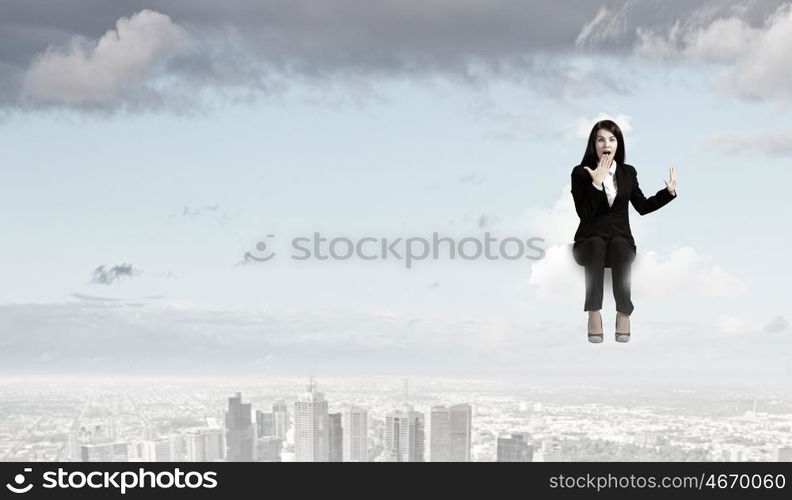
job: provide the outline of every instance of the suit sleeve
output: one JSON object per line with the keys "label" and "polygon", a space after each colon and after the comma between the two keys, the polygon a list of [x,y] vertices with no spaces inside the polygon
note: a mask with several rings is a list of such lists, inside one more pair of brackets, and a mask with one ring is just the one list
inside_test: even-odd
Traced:
{"label": "suit sleeve", "polygon": [[645,215],[654,211],[660,208],[676,198],[676,192],[673,194],[669,193],[667,189],[663,188],[654,195],[648,198],[645,197],[640,188],[637,176],[637,173],[633,167],[634,184],[633,185],[630,200],[637,212],[641,215]]}
{"label": "suit sleeve", "polygon": [[592,183],[590,175],[583,169],[582,174],[580,169],[575,168],[572,172],[571,177],[571,189],[576,211],[581,220],[586,220],[595,216],[602,205],[603,199],[607,200],[604,190],[597,189]]}

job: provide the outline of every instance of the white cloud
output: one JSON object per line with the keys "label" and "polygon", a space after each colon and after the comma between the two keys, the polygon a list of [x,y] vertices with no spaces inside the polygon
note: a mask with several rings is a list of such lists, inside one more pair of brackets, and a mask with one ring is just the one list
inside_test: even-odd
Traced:
{"label": "white cloud", "polygon": [[[565,184],[551,210],[540,208],[529,208],[523,215],[522,225],[545,240],[546,256],[532,265],[528,281],[536,290],[540,299],[564,299],[581,296],[584,284],[582,269],[573,259],[571,248],[574,235],[579,223],[569,185]],[[663,256],[653,251],[639,252],[633,267],[633,289],[643,296],[728,297],[740,295],[745,289],[744,283],[714,263],[712,257],[701,254],[691,247],[681,247]],[[642,219],[635,219],[632,224],[634,234]]]}
{"label": "white cloud", "polygon": [[730,62],[737,58],[742,57],[756,50],[755,44],[761,35],[761,30],[748,26],[743,20],[736,18],[718,19],[708,25],[688,34],[685,43],[685,55],[691,58],[708,61]]}
{"label": "white cloud", "polygon": [[592,36],[596,33],[595,29],[606,21],[610,13],[609,9],[603,5],[598,11],[594,18],[585,24],[578,35],[575,43],[577,47],[584,46],[589,43]]}
{"label": "white cloud", "polygon": [[616,11],[611,11],[606,5],[600,8],[594,18],[584,25],[574,42],[577,47],[587,47],[622,38],[628,32],[628,20],[627,15],[634,4],[633,1],[628,0]]}
{"label": "white cloud", "polygon": [[678,20],[670,29],[666,35],[657,30],[637,27],[637,41],[634,50],[635,54],[639,56],[646,56],[664,59],[673,57],[675,54],[680,32],[680,24]]}
{"label": "white cloud", "polygon": [[593,118],[580,117],[576,119],[571,130],[572,137],[576,139],[588,139],[591,130],[595,123],[604,120],[612,120],[619,126],[625,138],[625,142],[628,142],[628,138],[629,134],[632,130],[632,117],[621,113],[614,116],[605,112],[601,112]]}
{"label": "white cloud", "polygon": [[555,245],[546,249],[545,258],[533,264],[529,279],[529,284],[535,287],[539,300],[568,300],[572,299],[583,300],[585,283],[581,267],[577,265],[572,256],[570,244],[566,245]]}
{"label": "white cloud", "polygon": [[[663,257],[653,251],[639,253],[633,266],[633,289],[643,296],[650,297],[676,296],[681,297],[728,297],[740,295],[746,289],[741,281],[713,262],[712,258],[701,254],[691,247],[682,247]],[[523,214],[523,224],[545,239],[547,245],[545,257],[531,266],[529,284],[535,288],[540,299],[566,299],[581,296],[584,284],[582,269],[573,259],[571,249],[572,238],[579,223],[568,183],[562,189],[559,197],[550,210],[531,208]]]}
{"label": "white cloud", "polygon": [[770,321],[766,323],[762,329],[763,332],[771,333],[782,332],[787,332],[792,331],[792,326],[788,320],[784,317],[780,315],[773,317]]}
{"label": "white cloud", "polygon": [[698,25],[688,23],[684,28],[678,19],[668,31],[638,27],[637,31],[638,37],[634,51],[637,55],[651,57],[665,58],[684,57],[697,61],[732,63],[736,60],[754,52],[757,48],[756,44],[762,33],[761,29],[751,27],[740,18],[732,17],[715,19],[708,24]]}
{"label": "white cloud", "polygon": [[633,52],[640,57],[679,58],[694,62],[705,62],[725,64],[727,71],[721,78],[720,84],[726,90],[744,97],[759,98],[775,95],[792,95],[792,61],[788,56],[792,46],[792,4],[784,4],[766,18],[763,25],[759,27],[751,26],[738,16],[724,17],[712,20],[702,21],[707,16],[695,16],[695,20],[681,27],[679,22],[665,32],[655,29],[637,28],[638,38]]}
{"label": "white cloud", "polygon": [[530,228],[533,234],[545,239],[545,244],[552,245],[561,244],[571,241],[579,223],[579,219],[575,210],[570,184],[566,184],[561,190],[559,197],[549,211],[543,208],[533,207],[527,209],[522,216],[522,225]]}
{"label": "white cloud", "polygon": [[154,75],[154,71],[159,64],[181,51],[187,39],[185,30],[171,21],[168,16],[149,10],[143,10],[128,18],[122,17],[116,22],[116,28],[108,31],[96,41],[89,41],[82,38],[73,38],[67,47],[51,47],[34,59],[25,76],[23,86],[25,93],[32,98],[69,104],[82,103],[103,103],[118,98],[121,92],[146,86]]}
{"label": "white cloud", "polygon": [[789,56],[792,45],[792,6],[786,4],[767,20],[764,30],[757,38],[755,45],[751,45],[754,49],[747,53],[741,60],[732,78],[733,86],[739,93],[755,97],[761,97],[768,93],[792,93],[792,61]]}
{"label": "white cloud", "polygon": [[729,154],[753,154],[760,152],[772,157],[783,157],[792,154],[792,130],[781,130],[758,133],[724,133],[711,135],[706,141],[707,144]]}
{"label": "white cloud", "polygon": [[691,247],[682,247],[663,257],[652,251],[640,254],[634,266],[635,289],[644,296],[651,296],[726,297],[738,296],[746,290],[744,284],[738,279],[713,262],[711,257],[699,253]]}
{"label": "white cloud", "polygon": [[[741,281],[713,262],[711,258],[701,254],[691,247],[683,247],[672,252],[666,256],[661,256],[653,251],[639,253],[633,265],[632,274],[632,291],[642,297],[670,298],[682,299],[692,297],[731,297],[741,295],[746,289]],[[576,264],[571,254],[571,245],[556,245],[547,249],[546,257],[532,266],[529,283],[536,288],[539,299],[559,300],[582,299],[584,288],[584,281],[581,267]],[[610,277],[606,273],[606,281]]]}

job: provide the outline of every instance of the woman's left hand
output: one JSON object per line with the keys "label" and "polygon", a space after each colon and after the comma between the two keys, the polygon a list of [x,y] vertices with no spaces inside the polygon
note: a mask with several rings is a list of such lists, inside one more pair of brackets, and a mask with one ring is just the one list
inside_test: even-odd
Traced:
{"label": "woman's left hand", "polygon": [[675,167],[671,166],[669,172],[669,180],[667,181],[664,180],[668,192],[675,195],[676,185],[676,176]]}

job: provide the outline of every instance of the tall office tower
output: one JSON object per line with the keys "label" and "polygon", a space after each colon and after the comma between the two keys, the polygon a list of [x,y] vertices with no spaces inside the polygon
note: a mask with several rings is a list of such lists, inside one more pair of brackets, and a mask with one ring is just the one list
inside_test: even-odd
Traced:
{"label": "tall office tower", "polygon": [[282,443],[281,439],[270,436],[257,438],[257,462],[280,462],[281,460]]}
{"label": "tall office tower", "polygon": [[385,430],[385,440],[383,454],[385,461],[394,462],[424,462],[424,414],[415,411],[410,405],[406,405],[403,409],[390,412],[386,415]]}
{"label": "tall office tower", "polygon": [[367,411],[356,407],[347,407],[342,414],[343,440],[343,460],[347,462],[368,462],[368,436]]}
{"label": "tall office tower", "polygon": [[89,444],[81,446],[81,461],[86,462],[128,462],[128,443],[104,443],[102,444]]}
{"label": "tall office tower", "polygon": [[70,429],[68,435],[68,451],[69,461],[81,461],[80,448],[80,432],[78,424],[74,423]]}
{"label": "tall office tower", "polygon": [[284,441],[286,440],[286,434],[289,428],[288,404],[282,400],[278,400],[273,403],[272,407],[274,434],[274,436]]}
{"label": "tall office tower", "polygon": [[257,437],[265,437],[274,436],[273,413],[267,413],[257,410],[256,415]]}
{"label": "tall office tower", "polygon": [[227,436],[226,440],[227,446],[227,461],[232,462],[245,462],[254,461],[255,445],[255,428],[251,420],[251,403],[242,404],[241,399],[241,393],[237,392],[234,396],[229,398],[229,407],[225,417]]}
{"label": "tall office tower", "polygon": [[175,445],[175,440],[168,438],[162,438],[155,440],[149,440],[141,442],[141,457],[143,461],[150,462],[166,462],[177,461]]}
{"label": "tall office tower", "polygon": [[328,414],[328,447],[329,445],[328,458],[329,462],[343,462],[343,440],[342,413],[334,413],[332,414]]}
{"label": "tall office tower", "polygon": [[497,442],[497,462],[531,462],[533,458],[533,448],[530,437],[527,433],[512,433],[510,437],[498,437]]}
{"label": "tall office tower", "polygon": [[429,460],[433,462],[470,462],[472,409],[471,405],[465,403],[448,407],[442,406],[433,406],[430,411],[429,424]]}
{"label": "tall office tower", "polygon": [[220,428],[195,428],[187,430],[184,436],[185,442],[185,460],[189,462],[206,462],[219,461],[225,459],[225,454],[226,448],[224,440],[224,431]]}
{"label": "tall office tower", "polygon": [[201,462],[205,461],[205,448],[204,437],[200,429],[190,429],[185,432],[184,436],[185,444],[185,460],[188,462]]}
{"label": "tall office tower", "polygon": [[296,462],[325,462],[329,461],[328,430],[328,403],[324,399],[323,393],[316,391],[316,385],[311,378],[311,381],[294,405],[295,427],[294,439]]}

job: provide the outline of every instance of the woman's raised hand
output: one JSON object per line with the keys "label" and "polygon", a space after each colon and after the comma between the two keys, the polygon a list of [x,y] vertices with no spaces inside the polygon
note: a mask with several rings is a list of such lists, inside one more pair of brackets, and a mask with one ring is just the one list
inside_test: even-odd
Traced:
{"label": "woman's raised hand", "polygon": [[676,176],[675,167],[671,166],[669,172],[669,180],[667,181],[664,180],[667,189],[670,194],[675,194],[676,186]]}
{"label": "woman's raised hand", "polygon": [[597,168],[593,170],[586,166],[583,167],[590,175],[594,184],[598,187],[601,187],[603,182],[607,175],[613,161],[612,154],[603,154],[600,159]]}

